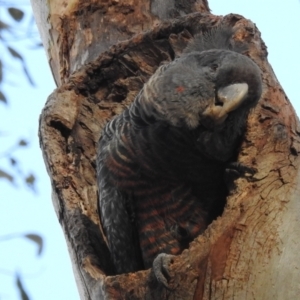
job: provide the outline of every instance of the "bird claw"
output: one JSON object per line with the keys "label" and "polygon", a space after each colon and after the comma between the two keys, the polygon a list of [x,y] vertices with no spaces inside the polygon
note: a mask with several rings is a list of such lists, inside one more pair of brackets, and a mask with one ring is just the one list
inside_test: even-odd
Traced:
{"label": "bird claw", "polygon": [[238,162],[232,162],[227,165],[227,166],[225,170],[225,180],[227,187],[229,191],[233,190],[235,187],[234,180],[239,179],[237,178],[244,177],[251,178],[258,171],[254,168],[252,168]]}
{"label": "bird claw", "polygon": [[226,171],[229,172],[233,172],[239,175],[239,177],[244,176],[246,176],[246,174],[249,174],[253,176],[257,171],[255,168],[252,168],[245,165],[241,163],[237,162],[232,162],[227,166]]}
{"label": "bird claw", "polygon": [[169,272],[169,267],[172,262],[173,264],[174,255],[172,255],[164,253],[161,253],[154,259],[153,264],[153,271],[158,282],[162,283],[165,288],[169,290],[171,290],[171,289],[169,285],[167,280],[171,278],[171,276]]}

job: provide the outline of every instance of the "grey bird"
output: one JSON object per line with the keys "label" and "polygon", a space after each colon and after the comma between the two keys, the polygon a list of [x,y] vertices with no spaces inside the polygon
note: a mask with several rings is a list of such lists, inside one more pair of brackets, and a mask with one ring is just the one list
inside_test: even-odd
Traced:
{"label": "grey bird", "polygon": [[240,53],[244,48],[235,46],[231,39],[233,32],[230,28],[218,28],[206,34],[198,36],[187,48],[181,57],[158,68],[141,90],[132,104],[121,114],[108,123],[103,132],[98,145],[97,165],[100,217],[107,239],[116,274],[132,272],[151,267],[155,260],[155,274],[160,281],[167,286],[166,278],[158,265],[165,265],[164,260],[165,255],[178,255],[187,247],[191,241],[205,230],[210,222],[222,213],[228,192],[224,174],[228,165],[235,162],[240,142],[246,129],[246,123],[249,112],[257,103],[262,93],[261,71],[251,59]]}

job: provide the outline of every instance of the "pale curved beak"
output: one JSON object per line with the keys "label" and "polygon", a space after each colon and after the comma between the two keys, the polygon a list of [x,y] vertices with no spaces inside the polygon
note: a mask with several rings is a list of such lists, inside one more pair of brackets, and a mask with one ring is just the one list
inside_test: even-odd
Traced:
{"label": "pale curved beak", "polygon": [[203,114],[204,117],[212,120],[215,124],[219,124],[223,123],[226,119],[229,113],[237,109],[245,100],[248,93],[248,84],[244,83],[237,83],[235,84],[229,85],[225,87],[221,88],[217,91],[217,95],[218,99],[215,99],[213,105],[207,107]]}

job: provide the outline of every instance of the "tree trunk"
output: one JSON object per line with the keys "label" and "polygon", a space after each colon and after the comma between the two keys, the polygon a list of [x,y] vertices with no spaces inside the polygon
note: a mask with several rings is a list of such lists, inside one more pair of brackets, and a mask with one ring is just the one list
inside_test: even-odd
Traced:
{"label": "tree trunk", "polygon": [[[49,97],[40,119],[40,142],[52,186],[54,207],[65,234],[81,299],[296,299],[300,294],[300,259],[298,252],[300,245],[300,203],[297,196],[299,180],[300,125],[294,111],[267,60],[267,52],[258,30],[252,22],[238,15],[216,16],[210,14],[206,0],[153,0],[61,1],[31,0],[52,71],[58,87]],[[95,147],[103,127],[108,120],[120,112],[132,101],[145,82],[162,62],[170,61],[179,56],[192,36],[224,23],[236,29],[234,39],[249,44],[248,54],[262,70],[264,86],[263,94],[258,105],[249,116],[246,135],[239,153],[239,161],[258,170],[253,178],[237,179],[236,190],[228,198],[224,213],[208,227],[206,231],[192,242],[189,248],[176,258],[170,268],[172,290],[167,290],[156,283],[150,270],[116,276],[112,276],[110,257],[105,237],[102,230],[97,207],[97,193],[95,163]]]}

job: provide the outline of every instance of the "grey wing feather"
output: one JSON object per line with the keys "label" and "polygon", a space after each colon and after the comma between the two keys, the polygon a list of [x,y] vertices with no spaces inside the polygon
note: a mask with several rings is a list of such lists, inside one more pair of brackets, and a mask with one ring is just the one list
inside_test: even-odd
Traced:
{"label": "grey wing feather", "polygon": [[[130,213],[128,210],[128,195],[120,192],[109,180],[109,171],[103,160],[103,153],[98,152],[97,166],[98,174],[97,173],[99,192],[99,204],[101,220],[103,228],[109,243],[109,247],[113,262],[116,268],[116,273],[124,273],[136,271],[142,268],[141,263],[139,259],[138,250],[136,246],[138,242],[135,232],[136,230],[132,222]],[[99,145],[100,150],[105,151],[105,145],[109,139],[109,136],[107,136],[99,142],[103,145]]]}

